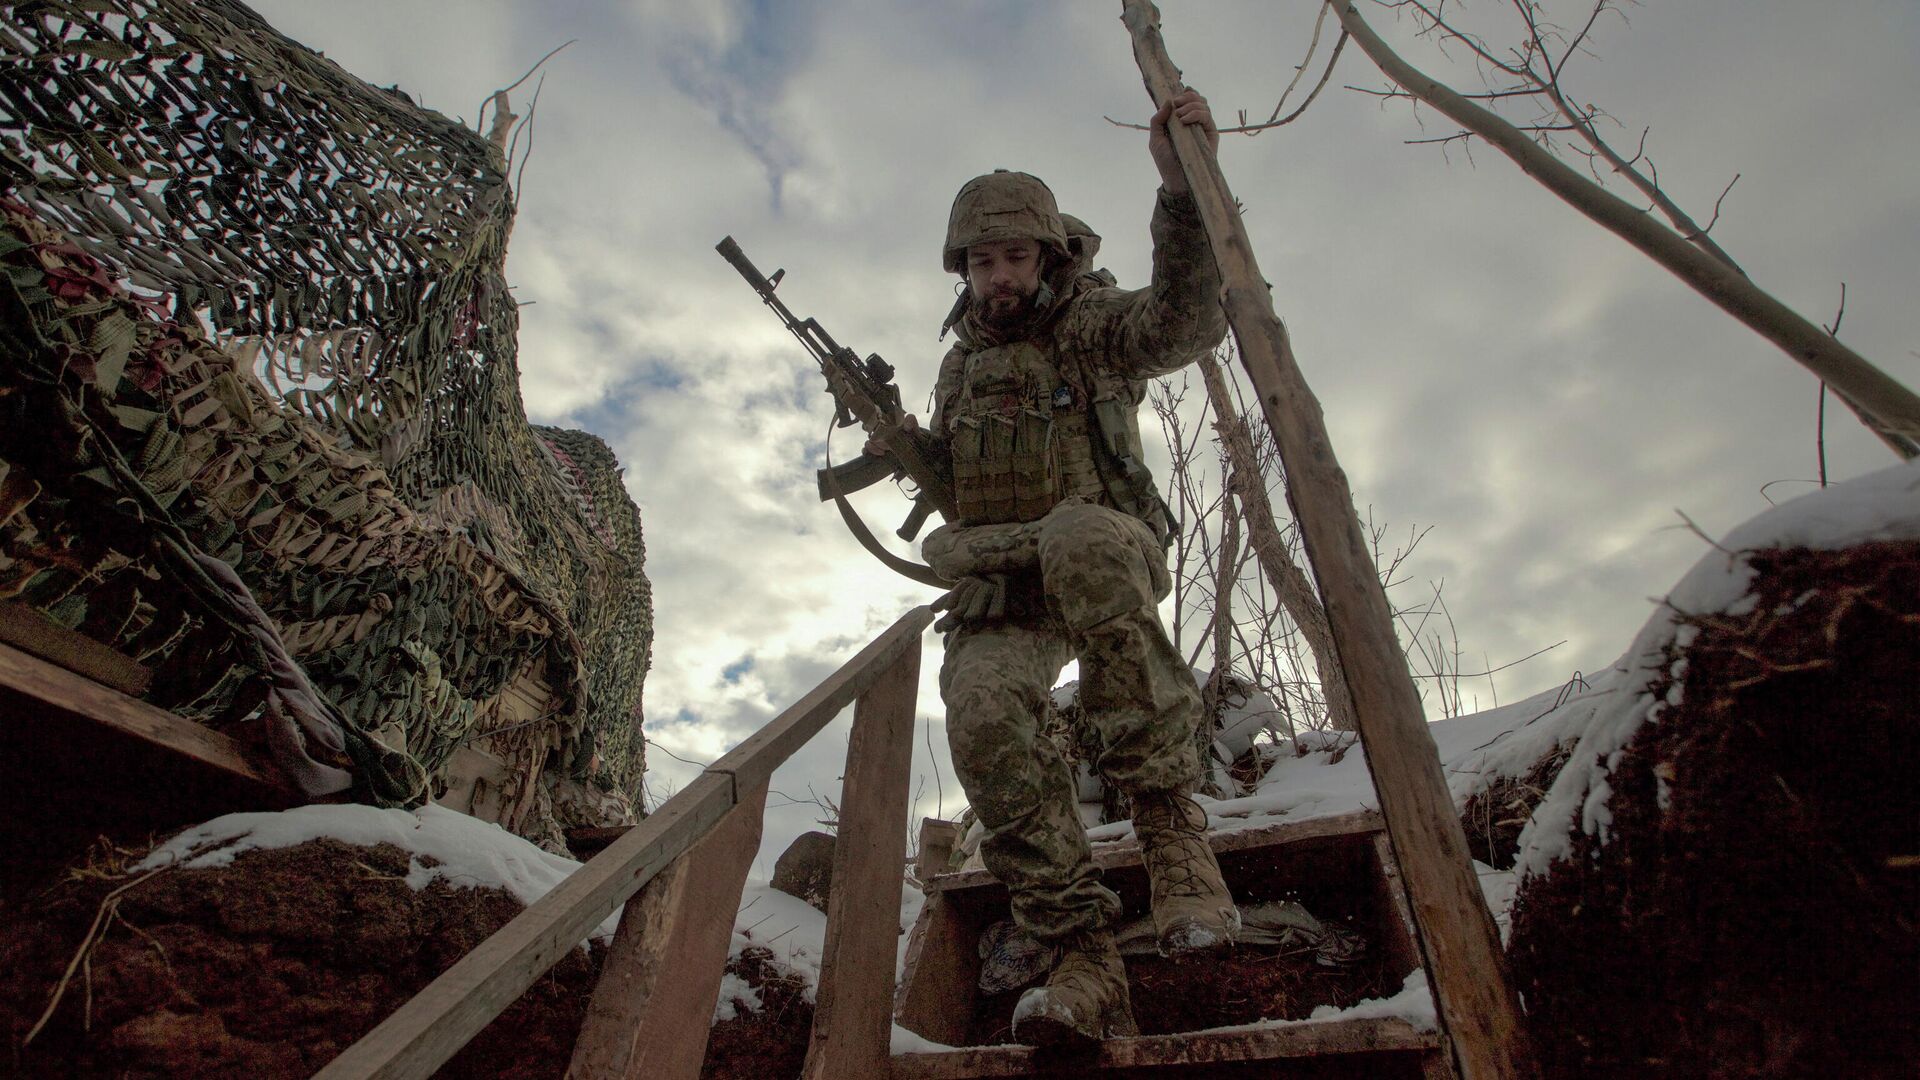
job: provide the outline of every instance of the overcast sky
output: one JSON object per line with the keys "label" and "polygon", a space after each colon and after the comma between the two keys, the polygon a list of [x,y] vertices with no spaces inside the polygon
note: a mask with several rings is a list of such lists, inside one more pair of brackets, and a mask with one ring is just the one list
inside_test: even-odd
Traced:
{"label": "overcast sky", "polygon": [[[483,2],[255,0],[268,21],[362,77],[471,123],[480,102],[561,41],[578,40],[549,64],[507,269],[521,303],[522,392],[534,421],[588,429],[614,446],[644,521],[656,607],[654,662],[645,693],[653,798],[664,797],[708,762],[798,697],[929,590],[892,575],[859,549],[812,491],[830,411],[815,370],[712,246],[731,233],[764,270],[786,267],[785,302],[862,352],[878,350],[898,366],[908,401],[923,402],[944,346],[934,338],[954,293],[937,257],[951,196],[967,178],[999,166],[1034,172],[1105,238],[1101,259],[1129,286],[1146,283],[1154,173],[1142,135],[1101,118],[1143,119],[1150,110],[1114,0],[1075,3]],[[1466,654],[1500,664],[1564,639],[1566,645],[1497,677],[1506,701],[1609,664],[1703,547],[1675,511],[1713,535],[1812,485],[1816,382],[1779,352],[1533,183],[1496,152],[1403,144],[1453,130],[1442,118],[1338,88],[1383,83],[1364,56],[1350,48],[1323,98],[1294,126],[1222,144],[1221,161],[1360,506],[1397,530],[1431,527],[1407,568],[1417,589],[1441,580]],[[1920,145],[1920,6],[1909,0],[1654,0],[1601,23],[1592,56],[1572,66],[1568,89],[1619,117],[1618,144],[1631,152],[1643,127],[1664,187],[1703,221],[1737,172],[1714,234],[1760,284],[1810,319],[1828,322],[1847,283],[1843,340],[1911,385],[1920,381],[1920,196],[1914,148]],[[1169,51],[1221,115],[1268,113],[1312,32],[1312,3],[1164,1]],[[933,683],[940,643],[929,635],[914,783],[922,813],[959,805]],[[776,776],[775,789],[801,799],[836,791],[845,720]],[[1829,473],[1843,479],[1894,461],[1842,411],[1828,407]],[[1475,82],[1382,8],[1367,8],[1372,23],[1429,73]],[[759,872],[810,819],[811,806],[771,811]],[[1513,40],[1505,4],[1482,0],[1466,9],[1493,41]],[[864,499],[871,519],[892,526],[906,505],[886,487]]]}

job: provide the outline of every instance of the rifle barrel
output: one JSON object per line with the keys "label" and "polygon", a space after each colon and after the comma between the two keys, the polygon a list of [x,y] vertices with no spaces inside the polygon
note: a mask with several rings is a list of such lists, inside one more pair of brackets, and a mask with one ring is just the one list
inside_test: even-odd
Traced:
{"label": "rifle barrel", "polygon": [[757,292],[770,299],[774,289],[773,285],[764,277],[733,238],[728,234],[716,247],[717,252],[730,263]]}

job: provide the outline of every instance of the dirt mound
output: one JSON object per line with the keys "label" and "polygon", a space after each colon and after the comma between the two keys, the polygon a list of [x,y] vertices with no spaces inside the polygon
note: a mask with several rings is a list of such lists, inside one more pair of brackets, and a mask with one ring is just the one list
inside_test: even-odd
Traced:
{"label": "dirt mound", "polygon": [[[162,871],[146,878],[92,876],[69,881],[41,897],[0,931],[0,1024],[8,1034],[7,1068],[36,1077],[232,1077],[247,1080],[309,1076],[522,909],[520,902],[500,889],[456,887],[440,880],[417,892],[405,882],[409,855],[394,846],[362,847],[322,839],[286,849],[243,852],[228,868]],[[559,1077],[563,1072],[601,961],[598,950],[571,952],[439,1073],[444,1077]],[[23,1047],[99,915],[105,913],[90,950],[67,979],[61,1001],[44,1029]]]}
{"label": "dirt mound", "polygon": [[1468,797],[1464,805],[1461,818],[1471,856],[1477,861],[1500,870],[1511,870],[1517,861],[1519,835],[1572,753],[1572,745],[1557,746],[1518,777],[1500,776]]}
{"label": "dirt mound", "polygon": [[1920,726],[1914,714],[1920,657],[1920,543],[1886,541],[1840,551],[1781,550],[1753,554],[1758,602],[1750,614],[1690,618],[1698,634],[1686,648],[1681,700],[1637,732],[1610,773],[1611,835],[1605,844],[1577,834],[1569,858],[1522,884],[1517,900],[1510,957],[1551,1077],[1908,1077],[1920,1055],[1916,983],[1920,952],[1914,919],[1920,887],[1912,856],[1920,850]]}
{"label": "dirt mound", "polygon": [[712,1028],[701,1080],[787,1080],[801,1075],[814,1015],[814,1007],[806,995],[807,985],[804,979],[779,965],[770,949],[748,946],[730,960],[726,971],[741,978],[758,993],[759,1007],[752,1012],[741,1006],[749,1004],[736,999],[736,1017],[718,1022]]}

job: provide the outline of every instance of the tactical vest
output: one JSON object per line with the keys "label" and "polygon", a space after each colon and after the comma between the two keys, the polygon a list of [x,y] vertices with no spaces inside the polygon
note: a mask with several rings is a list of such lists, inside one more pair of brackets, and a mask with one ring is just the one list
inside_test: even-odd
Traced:
{"label": "tactical vest", "polygon": [[1066,498],[1076,497],[1131,514],[1147,523],[1164,544],[1171,539],[1171,517],[1141,462],[1137,423],[1128,423],[1135,405],[1105,388],[1091,388],[1061,372],[1040,343],[1029,340],[974,350],[963,357],[959,393],[946,413],[960,525],[984,525],[1037,520]]}

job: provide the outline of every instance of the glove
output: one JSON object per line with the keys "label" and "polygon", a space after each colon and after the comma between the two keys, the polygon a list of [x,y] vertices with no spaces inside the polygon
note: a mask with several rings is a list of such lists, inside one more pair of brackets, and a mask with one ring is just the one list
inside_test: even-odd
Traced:
{"label": "glove", "polygon": [[968,624],[1005,618],[1008,582],[1006,576],[1001,574],[961,577],[955,587],[931,604],[931,610],[948,612],[932,628],[944,634],[952,632]]}

